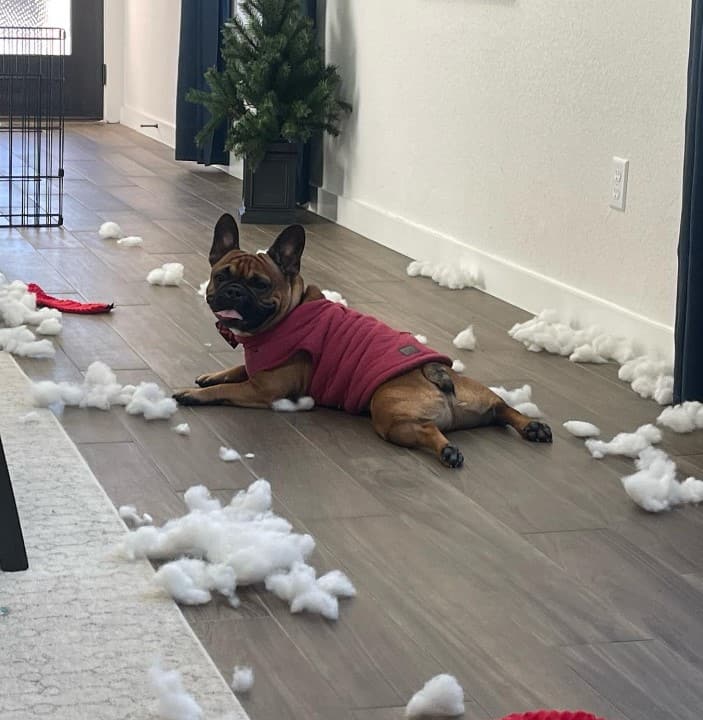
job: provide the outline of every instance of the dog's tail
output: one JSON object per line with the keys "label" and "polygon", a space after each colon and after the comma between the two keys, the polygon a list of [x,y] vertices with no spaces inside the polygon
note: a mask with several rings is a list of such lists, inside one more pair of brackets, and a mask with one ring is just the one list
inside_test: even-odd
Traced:
{"label": "dog's tail", "polygon": [[451,395],[455,394],[455,386],[446,366],[440,363],[433,362],[422,366],[422,372],[426,379],[435,385],[444,393]]}

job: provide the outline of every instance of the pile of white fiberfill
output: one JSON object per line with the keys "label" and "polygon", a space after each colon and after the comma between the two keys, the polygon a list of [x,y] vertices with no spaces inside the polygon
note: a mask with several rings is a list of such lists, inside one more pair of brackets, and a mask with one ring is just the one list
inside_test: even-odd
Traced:
{"label": "pile of white fiberfill", "polygon": [[476,339],[473,328],[473,325],[469,325],[466,329],[457,334],[453,341],[453,345],[458,348],[473,351],[476,346]]}
{"label": "pile of white fiberfill", "polygon": [[[50,358],[55,356],[55,349],[52,342],[46,339],[37,340],[35,333],[46,335],[56,335],[61,331],[60,314],[57,310],[48,308],[37,308],[35,294],[30,292],[25,284],[19,281],[10,282],[0,273],[0,349],[19,356],[37,358]],[[27,325],[35,326],[35,331],[30,330]]]}
{"label": "pile of white fiberfill", "polygon": [[545,310],[530,320],[514,325],[508,332],[511,337],[524,344],[527,349],[534,352],[544,351],[568,357],[571,362],[597,363],[616,362],[622,366],[619,371],[619,378],[631,384],[632,389],[644,398],[653,398],[658,404],[665,405],[671,403],[673,394],[673,370],[670,363],[644,356],[636,357],[632,343],[623,338],[605,334],[596,325],[581,330],[559,320],[557,311]]}
{"label": "pile of white fiberfill", "polygon": [[406,271],[409,276],[414,277],[419,276],[428,277],[441,286],[451,289],[460,289],[477,286],[477,276],[474,270],[464,258],[457,262],[446,263],[427,261],[412,261],[407,267]]}
{"label": "pile of white fiberfill", "polygon": [[668,407],[663,410],[657,418],[657,423],[670,429],[677,433],[687,433],[692,432],[697,429],[703,429],[703,403],[696,401],[689,401],[678,405]]}
{"label": "pile of white fiberfill", "polygon": [[30,392],[34,405],[41,407],[57,406],[60,410],[65,406],[75,406],[83,408],[96,408],[107,411],[113,405],[125,406],[126,412],[133,415],[143,415],[146,420],[170,418],[177,411],[177,403],[173,398],[167,397],[163,390],[155,383],[143,382],[138,385],[121,385],[112,370],[104,363],[96,361],[88,367],[82,383],[43,381],[32,383]]}
{"label": "pile of white fiberfill", "polygon": [[635,459],[644,449],[662,441],[662,432],[651,423],[638,427],[634,433],[619,433],[609,442],[593,439],[586,440],[585,445],[594,458],[600,459],[608,455],[623,455]]}
{"label": "pile of white fiberfill", "polygon": [[675,463],[664,451],[648,446],[641,451],[636,461],[637,472],[622,479],[623,486],[628,496],[638,505],[649,512],[660,512],[682,504],[703,502],[703,480],[689,477],[680,483],[677,478],[677,468]]}
{"label": "pile of white fiberfill", "polygon": [[532,387],[526,384],[521,387],[513,390],[509,390],[502,386],[494,387],[489,387],[489,389],[504,400],[508,405],[524,415],[535,418],[542,417],[542,412],[532,400]]}
{"label": "pile of white fiberfill", "polygon": [[120,549],[128,559],[145,558],[168,561],[156,573],[156,583],[178,601],[190,604],[200,604],[209,601],[213,590],[223,594],[234,607],[238,604],[236,587],[263,583],[268,590],[287,602],[294,613],[305,611],[320,614],[329,619],[337,619],[339,612],[338,598],[355,596],[355,588],[341,571],[332,571],[317,579],[315,569],[305,562],[316,546],[311,535],[295,533],[288,521],[272,512],[272,497],[270,484],[262,478],[251,484],[248,489],[238,492],[224,508],[220,501],[211,497],[208,489],[202,485],[191,487],[183,496],[189,512],[183,516],[170,520],[161,527],[145,526],[128,533]]}
{"label": "pile of white fiberfill", "polygon": [[184,266],[180,263],[175,262],[173,263],[166,263],[161,266],[150,271],[147,276],[147,280],[151,285],[170,286],[179,286],[183,280],[184,270]]}
{"label": "pile of white fiberfill", "polygon": [[174,670],[164,670],[158,664],[151,668],[149,673],[152,686],[157,697],[159,717],[165,720],[201,720],[203,716],[203,711],[192,695],[186,691],[183,686],[181,674]]}
{"label": "pile of white fiberfill", "polygon": [[429,680],[420,691],[413,696],[407,706],[405,712],[406,717],[411,718],[434,717],[455,717],[463,714],[465,710],[464,701],[464,692],[455,677],[447,674],[440,674]]}

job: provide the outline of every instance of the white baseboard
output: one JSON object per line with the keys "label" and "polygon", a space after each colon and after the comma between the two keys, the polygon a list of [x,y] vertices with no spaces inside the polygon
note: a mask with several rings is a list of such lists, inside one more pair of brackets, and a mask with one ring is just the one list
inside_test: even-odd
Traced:
{"label": "white baseboard", "polygon": [[218,165],[217,167],[226,173],[240,180],[243,180],[243,159],[236,157],[233,153],[229,152],[229,165]]}
{"label": "white baseboard", "polygon": [[319,188],[316,200],[309,205],[312,211],[393,250],[415,259],[451,262],[463,257],[475,266],[479,276],[481,289],[487,293],[534,314],[548,307],[559,311],[564,320],[570,320],[581,326],[598,325],[606,332],[631,339],[640,352],[655,353],[668,360],[673,358],[674,333],[672,327],[646,317],[634,311],[516,264],[505,258],[488,253],[450,236],[363,202],[338,196]]}
{"label": "white baseboard", "polygon": [[[122,104],[120,112],[120,123],[168,146],[175,149],[175,124],[161,119],[150,116],[134,108]],[[141,127],[142,123],[150,125],[157,124],[158,128],[148,127]]]}

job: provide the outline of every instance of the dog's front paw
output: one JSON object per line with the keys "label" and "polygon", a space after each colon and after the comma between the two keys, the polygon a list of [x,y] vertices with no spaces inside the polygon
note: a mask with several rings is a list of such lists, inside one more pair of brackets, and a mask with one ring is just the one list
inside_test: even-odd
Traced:
{"label": "dog's front paw", "polygon": [[213,378],[214,374],[210,373],[199,375],[195,380],[195,382],[200,388],[208,387],[213,385],[218,384]]}
{"label": "dog's front paw", "polygon": [[458,468],[463,466],[464,460],[463,455],[457,447],[452,445],[447,445],[442,450],[440,454],[440,460],[445,467]]}
{"label": "dog's front paw", "polygon": [[172,396],[180,405],[192,406],[193,405],[199,405],[203,404],[202,400],[197,396],[198,390],[187,390],[176,391]]}
{"label": "dog's front paw", "polygon": [[531,442],[550,443],[552,442],[552,432],[550,426],[545,423],[534,421],[526,425],[523,431],[523,435],[525,439]]}

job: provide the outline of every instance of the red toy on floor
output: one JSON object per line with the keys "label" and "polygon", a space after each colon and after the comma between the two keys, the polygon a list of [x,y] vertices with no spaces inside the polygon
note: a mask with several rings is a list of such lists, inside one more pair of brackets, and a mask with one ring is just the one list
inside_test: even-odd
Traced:
{"label": "red toy on floor", "polygon": [[28,291],[36,295],[36,302],[38,307],[46,307],[56,309],[63,313],[86,314],[97,314],[110,312],[114,306],[113,304],[82,302],[70,299],[56,298],[45,293],[41,287],[34,283],[28,284]]}
{"label": "red toy on floor", "polygon": [[605,720],[590,713],[583,711],[569,711],[547,710],[540,710],[531,712],[512,714],[504,717],[502,720]]}

